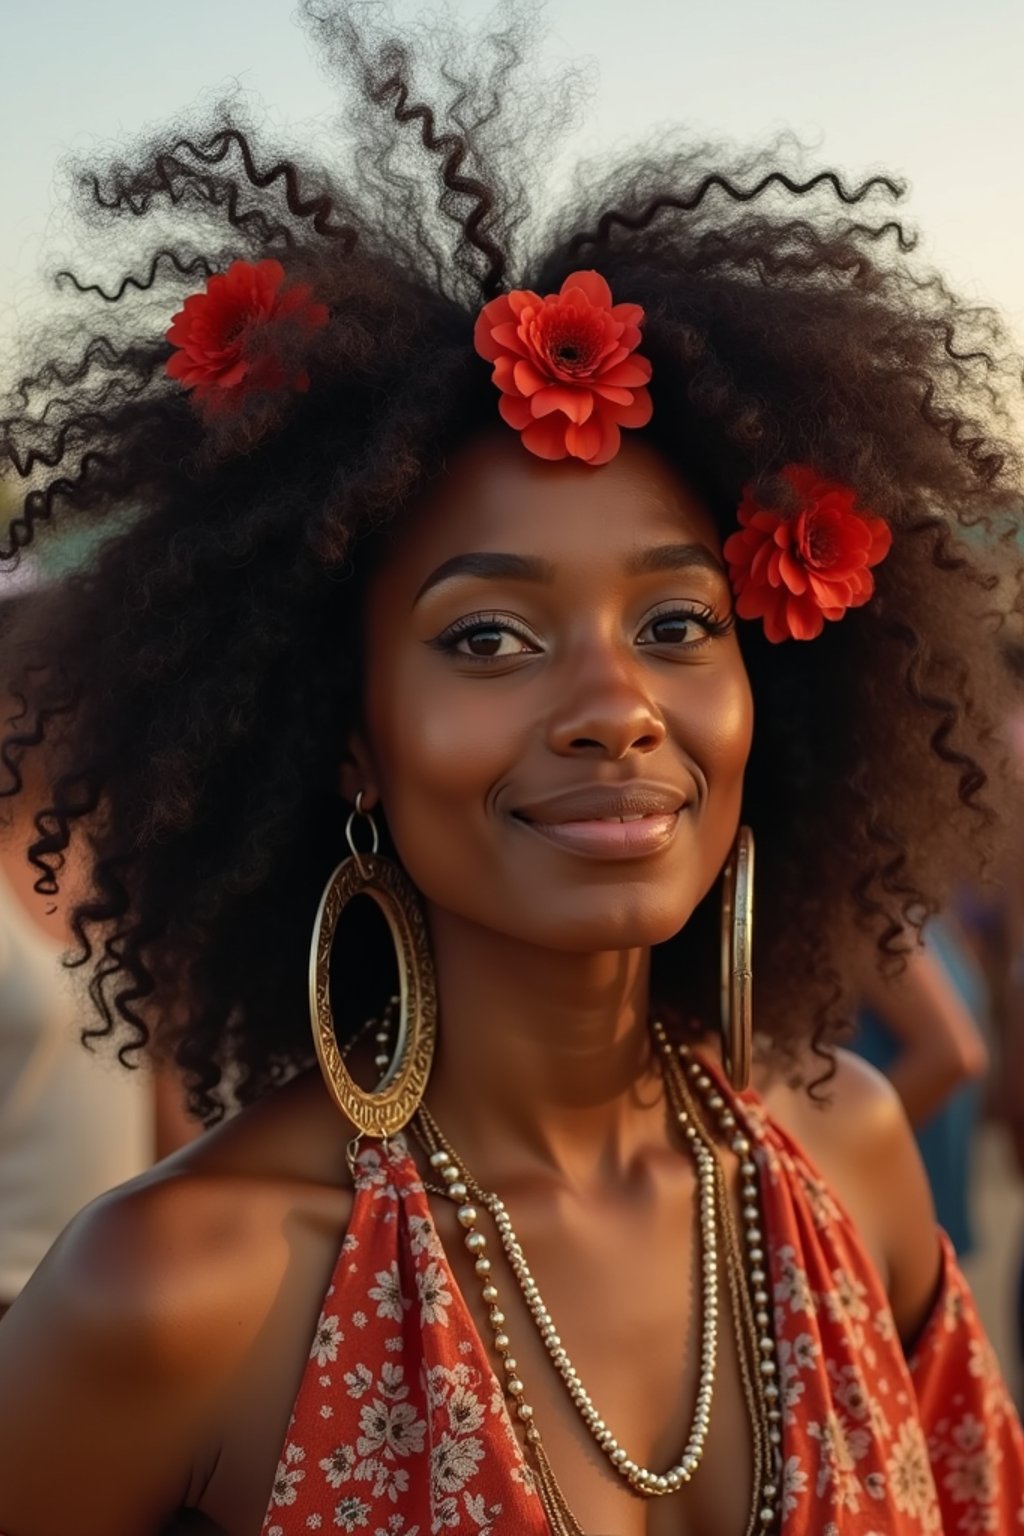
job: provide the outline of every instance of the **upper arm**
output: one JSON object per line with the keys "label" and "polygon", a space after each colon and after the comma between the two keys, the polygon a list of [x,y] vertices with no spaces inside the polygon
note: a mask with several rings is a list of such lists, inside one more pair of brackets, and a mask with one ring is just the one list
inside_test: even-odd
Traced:
{"label": "upper arm", "polygon": [[914,1135],[900,1099],[887,1078],[856,1056],[843,1050],[837,1051],[837,1071],[828,1088],[832,1100],[823,1111],[806,1105],[800,1110],[801,1123],[798,1134],[853,1218],[869,1251],[877,1256],[898,1331],[905,1344],[914,1339],[928,1315],[940,1276],[941,1254],[932,1194]]}
{"label": "upper arm", "polygon": [[930,1312],[941,1272],[941,1253],[933,1197],[916,1139],[899,1095],[885,1077],[854,1056],[847,1059],[847,1070],[859,1075],[857,1116],[866,1142],[862,1171],[867,1196],[877,1208],[881,1241],[887,1264],[887,1292],[899,1334],[905,1345],[914,1340]]}
{"label": "upper arm", "polygon": [[189,1296],[177,1299],[173,1262],[159,1272],[167,1241],[165,1214],[145,1190],[103,1200],[75,1221],[48,1256],[0,1326],[0,1531],[16,1536],[155,1536],[187,1495],[210,1371],[190,1339]]}
{"label": "upper arm", "polygon": [[[169,1162],[99,1200],[72,1222],[0,1325],[0,1531],[7,1536],[156,1536],[179,1507],[204,1507],[217,1470],[228,1462],[250,1470],[250,1444],[236,1429],[240,1401],[274,1419],[273,1453],[283,1432],[274,1415],[289,1399],[292,1366],[308,1345],[304,1319],[312,1298],[321,1298],[351,1213],[351,1190],[337,1184],[347,1134],[317,1075],[310,1073],[183,1149]],[[256,1395],[251,1386],[284,1359],[283,1373]]]}

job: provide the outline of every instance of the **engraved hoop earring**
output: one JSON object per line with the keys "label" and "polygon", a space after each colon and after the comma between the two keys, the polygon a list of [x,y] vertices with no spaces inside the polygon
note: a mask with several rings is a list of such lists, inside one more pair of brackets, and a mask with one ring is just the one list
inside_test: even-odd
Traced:
{"label": "engraved hoop earring", "polygon": [[723,1062],[729,1082],[738,1092],[747,1087],[751,1077],[753,1020],[752,981],[754,841],[750,827],[741,826],[723,875],[721,925],[721,1029]]}
{"label": "engraved hoop earring", "polygon": [[[435,977],[422,910],[414,888],[397,864],[378,855],[379,839],[374,817],[363,809],[363,791],[359,792],[345,828],[350,854],[332,873],[322,895],[313,929],[309,970],[309,1002],[314,1042],[321,1071],[335,1104],[363,1136],[384,1140],[404,1127],[413,1117],[423,1097],[432,1066],[437,1030],[437,998]],[[369,1092],[360,1087],[349,1072],[337,1042],[330,1000],[330,960],[339,919],[346,906],[357,894],[372,897],[384,915],[395,949],[399,975],[399,1026],[393,1055],[376,1088]],[[353,837],[357,820],[367,823],[371,839],[370,851],[360,851]],[[350,1147],[350,1162],[354,1161],[356,1146]]]}

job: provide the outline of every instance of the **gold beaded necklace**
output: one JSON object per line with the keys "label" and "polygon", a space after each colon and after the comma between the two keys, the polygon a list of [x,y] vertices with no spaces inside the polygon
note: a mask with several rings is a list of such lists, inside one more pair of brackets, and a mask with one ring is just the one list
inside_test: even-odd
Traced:
{"label": "gold beaded necklace", "polygon": [[666,1084],[670,1097],[690,1106],[694,1121],[705,1136],[709,1134],[694,1106],[689,1084],[691,1080],[704,1097],[709,1111],[717,1116],[721,1133],[740,1160],[740,1187],[746,1256],[745,1265],[722,1164],[715,1150],[717,1201],[722,1224],[728,1278],[743,1391],[752,1431],[754,1462],[752,1501],[746,1536],[773,1531],[777,1523],[782,1466],[780,1393],[776,1380],[775,1342],[772,1334],[757,1171],[750,1142],[704,1068],[683,1043],[673,1047],[659,1024],[652,1026],[666,1065]]}

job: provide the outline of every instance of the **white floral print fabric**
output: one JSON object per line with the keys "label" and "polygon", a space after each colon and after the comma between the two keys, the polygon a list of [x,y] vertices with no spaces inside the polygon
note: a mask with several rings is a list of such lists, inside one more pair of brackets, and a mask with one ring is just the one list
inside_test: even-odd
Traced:
{"label": "white floral print fabric", "polygon": [[360,1536],[496,1536],[548,1536],[544,1514],[484,1348],[446,1260],[417,1171],[401,1138],[392,1138],[387,1154],[372,1146],[359,1159],[352,1222],[311,1340],[309,1360],[272,1490],[262,1536],[294,1536],[311,1531],[356,1533]]}
{"label": "white floral print fabric", "polygon": [[[765,1200],[783,1426],[782,1536],[1024,1536],[1024,1446],[1018,1421],[948,1244],[943,1244],[945,1273],[939,1300],[909,1363],[904,1358],[881,1283],[847,1216],[802,1154],[749,1094],[735,1104],[754,1143]],[[543,1510],[489,1359],[440,1244],[418,1173],[400,1137],[386,1151],[371,1146],[359,1158],[352,1223],[311,1340],[309,1359],[272,1489],[261,1536],[299,1536],[312,1531],[381,1536],[549,1536]]]}

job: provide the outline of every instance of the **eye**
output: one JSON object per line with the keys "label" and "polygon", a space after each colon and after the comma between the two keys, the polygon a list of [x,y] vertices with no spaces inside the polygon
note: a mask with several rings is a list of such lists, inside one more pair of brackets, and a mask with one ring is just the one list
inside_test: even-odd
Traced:
{"label": "eye", "polygon": [[505,660],[536,653],[540,648],[537,642],[523,629],[505,617],[475,615],[459,620],[432,642],[435,647],[450,654],[477,661]]}
{"label": "eye", "polygon": [[666,609],[649,618],[641,630],[638,639],[640,645],[669,647],[689,650],[705,644],[712,638],[729,632],[733,624],[732,618],[720,619],[709,609],[694,610],[675,607]]}

